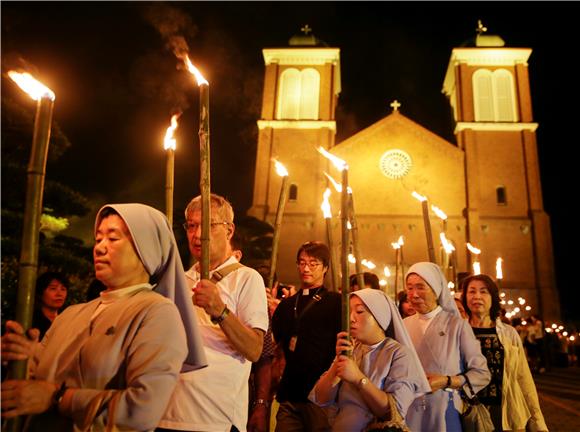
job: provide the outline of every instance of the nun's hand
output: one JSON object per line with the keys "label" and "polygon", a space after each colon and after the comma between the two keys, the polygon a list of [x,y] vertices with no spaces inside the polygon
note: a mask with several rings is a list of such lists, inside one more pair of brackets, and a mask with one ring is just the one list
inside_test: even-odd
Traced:
{"label": "nun's hand", "polygon": [[47,381],[33,380],[7,380],[1,384],[1,396],[2,418],[9,418],[25,414],[37,414],[47,411],[51,406],[53,394],[58,390],[58,385]]}
{"label": "nun's hand", "polygon": [[345,355],[340,355],[337,360],[336,365],[336,375],[343,380],[352,384],[357,384],[364,376],[364,375],[353,360],[353,359]]}
{"label": "nun's hand", "polygon": [[6,365],[9,360],[25,360],[33,355],[35,345],[38,341],[39,333],[39,329],[29,329],[27,333],[28,337],[24,335],[24,329],[17,321],[6,321],[6,331],[1,340],[1,348],[2,364]]}
{"label": "nun's hand", "polygon": [[427,378],[431,387],[432,392],[434,392],[438,390],[446,388],[447,382],[447,376],[446,376],[435,374],[426,373]]}
{"label": "nun's hand", "polygon": [[346,332],[341,332],[337,334],[336,355],[337,358],[341,355],[348,351],[352,352],[353,347],[351,342],[348,337],[348,333]]}
{"label": "nun's hand", "polygon": [[196,306],[203,308],[210,317],[219,317],[224,310],[225,305],[220,296],[217,286],[209,280],[205,279],[199,281],[193,290],[193,301]]}

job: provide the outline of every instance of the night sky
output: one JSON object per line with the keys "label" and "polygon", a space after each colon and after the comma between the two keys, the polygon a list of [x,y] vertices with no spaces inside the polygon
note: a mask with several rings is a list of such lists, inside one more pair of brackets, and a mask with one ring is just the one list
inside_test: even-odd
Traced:
{"label": "night sky", "polygon": [[[47,176],[67,183],[93,200],[95,211],[106,202],[143,202],[164,210],[165,156],[162,139],[174,111],[183,111],[178,130],[175,175],[175,220],[180,223],[186,202],[199,191],[198,140],[198,94],[196,85],[167,46],[166,32],[185,37],[191,58],[210,82],[212,190],[229,198],[238,214],[243,214],[251,205],[254,166],[264,67],[261,48],[284,47],[303,25],[309,24],[315,36],[341,51],[342,90],[337,111],[337,143],[390,114],[389,102],[397,98],[402,104],[401,113],[449,141],[455,142],[450,107],[441,90],[451,50],[474,36],[478,18],[489,28],[488,34],[499,34],[509,47],[532,47],[529,63],[534,119],[540,125],[537,132],[545,210],[551,217],[557,276],[566,318],[579,320],[577,282],[570,272],[574,255],[571,245],[579,239],[571,207],[577,162],[571,155],[579,143],[576,125],[578,118],[578,77],[569,63],[578,53],[577,5],[570,2],[449,2],[445,3],[393,2],[167,2],[2,2],[2,73],[18,57],[28,62],[34,75],[56,92],[54,117],[73,145],[58,161],[47,166]],[[90,240],[93,212],[86,221],[75,222],[68,232]]]}

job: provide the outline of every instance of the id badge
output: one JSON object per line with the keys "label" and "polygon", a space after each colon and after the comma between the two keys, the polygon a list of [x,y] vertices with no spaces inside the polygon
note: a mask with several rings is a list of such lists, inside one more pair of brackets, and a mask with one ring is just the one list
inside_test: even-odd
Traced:
{"label": "id badge", "polygon": [[294,352],[296,348],[297,338],[297,336],[292,336],[289,342],[289,351]]}

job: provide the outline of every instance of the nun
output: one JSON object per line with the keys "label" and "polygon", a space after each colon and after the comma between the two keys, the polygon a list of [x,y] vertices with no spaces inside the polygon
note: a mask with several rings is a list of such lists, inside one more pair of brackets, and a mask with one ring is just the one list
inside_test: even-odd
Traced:
{"label": "nun", "polygon": [[[430,387],[412,343],[408,335],[394,302],[379,290],[369,288],[353,292],[350,296],[350,334],[354,342],[349,341],[346,332],[340,332],[337,336],[336,357],[330,368],[321,377],[309,395],[311,401],[322,407],[335,409],[336,415],[331,429],[335,431],[360,431],[375,420],[389,421],[398,418],[403,419],[409,407],[415,398],[429,391]],[[352,357],[344,355],[344,351],[352,351]],[[389,412],[392,406],[399,412]]]}
{"label": "nun", "polygon": [[410,336],[430,384],[430,392],[414,401],[407,413],[406,422],[412,431],[461,431],[460,414],[463,410],[463,403],[459,392],[468,378],[475,392],[487,386],[491,378],[485,357],[482,355],[480,345],[467,321],[461,318],[455,302],[447,286],[447,282],[439,266],[430,262],[420,262],[411,266],[405,276],[407,297],[417,313],[404,319],[404,324]]}
{"label": "nun", "polygon": [[7,333],[2,338],[2,360],[29,360],[34,379],[5,381],[2,385],[2,418],[8,418],[21,415],[31,415],[27,423],[28,431],[68,431],[102,427],[138,430],[152,430],[157,426],[173,391],[181,370],[191,370],[207,366],[204,352],[176,243],[167,220],[161,212],[142,204],[105,205],[97,214],[95,225],[94,267],[96,276],[106,287],[97,299],[70,307],[57,317],[41,342],[29,341],[20,325],[12,320],[7,323]]}

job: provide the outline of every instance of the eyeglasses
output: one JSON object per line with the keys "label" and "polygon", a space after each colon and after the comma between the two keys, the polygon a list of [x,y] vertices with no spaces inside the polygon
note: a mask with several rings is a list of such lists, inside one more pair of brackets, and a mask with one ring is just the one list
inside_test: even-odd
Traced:
{"label": "eyeglasses", "polygon": [[[185,222],[182,227],[188,232],[195,232],[202,226],[200,225],[202,224]],[[214,226],[223,225],[228,225],[231,223],[227,222],[211,222],[209,227],[213,228]]]}
{"label": "eyeglasses", "polygon": [[299,260],[301,261],[297,261],[297,265],[302,268],[303,267],[307,266],[311,269],[315,269],[323,264],[319,261],[309,261]]}

